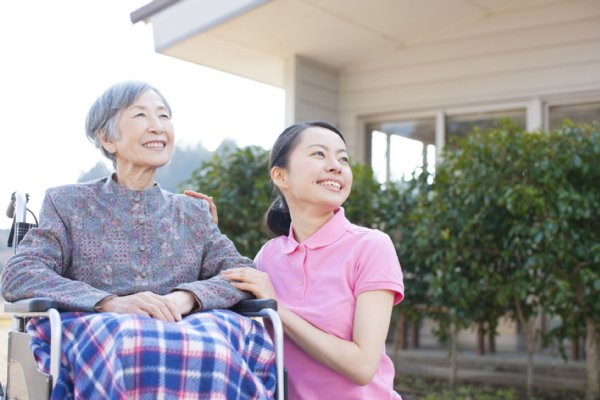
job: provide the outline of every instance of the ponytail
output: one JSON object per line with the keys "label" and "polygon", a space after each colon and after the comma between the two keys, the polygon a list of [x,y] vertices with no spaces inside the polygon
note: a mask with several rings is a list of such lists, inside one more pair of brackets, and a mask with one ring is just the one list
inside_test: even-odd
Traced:
{"label": "ponytail", "polygon": [[269,207],[266,213],[265,219],[267,228],[272,235],[276,237],[277,236],[288,235],[290,230],[291,222],[291,217],[284,198],[279,194],[277,197]]}

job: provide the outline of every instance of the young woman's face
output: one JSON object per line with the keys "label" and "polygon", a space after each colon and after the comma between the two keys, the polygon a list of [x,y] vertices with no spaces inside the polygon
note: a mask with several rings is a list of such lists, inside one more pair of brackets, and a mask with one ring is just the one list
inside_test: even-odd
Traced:
{"label": "young woman's face", "polygon": [[117,121],[117,127],[119,136],[114,142],[103,145],[116,156],[117,164],[126,165],[131,168],[144,168],[155,169],[168,163],[172,155],[174,138],[174,133],[169,112],[158,94],[152,90],[147,90],[138,97],[131,106],[121,111]]}
{"label": "young woman's face", "polygon": [[280,182],[274,181],[282,191],[290,208],[308,206],[317,207],[324,211],[329,211],[341,206],[350,194],[352,182],[352,175],[345,143],[337,133],[321,127],[309,127],[302,132],[298,142],[289,157],[287,167],[281,170],[281,177]]}

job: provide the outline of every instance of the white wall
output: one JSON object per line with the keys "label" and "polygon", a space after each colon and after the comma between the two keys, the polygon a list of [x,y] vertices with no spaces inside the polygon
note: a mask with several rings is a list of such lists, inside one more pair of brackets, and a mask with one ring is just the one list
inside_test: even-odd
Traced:
{"label": "white wall", "polygon": [[543,7],[503,13],[486,17],[444,32],[442,37],[433,37],[417,43],[407,43],[404,47],[385,54],[376,54],[362,62],[347,67],[340,74],[340,128],[348,135],[350,149],[358,159],[364,160],[366,141],[363,122],[393,114],[429,111],[434,112],[450,108],[520,102],[541,105],[545,99],[566,93],[572,96],[600,93],[600,0],[575,0],[547,5]]}
{"label": "white wall", "polygon": [[336,126],[339,122],[338,110],[339,102],[339,75],[337,71],[305,57],[295,55],[286,59],[285,66],[286,112],[286,126],[296,122],[311,120],[324,120]]}

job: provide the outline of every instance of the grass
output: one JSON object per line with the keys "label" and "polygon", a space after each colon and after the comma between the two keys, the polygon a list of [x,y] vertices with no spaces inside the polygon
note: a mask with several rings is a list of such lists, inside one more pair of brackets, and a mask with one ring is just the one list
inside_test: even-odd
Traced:
{"label": "grass", "polygon": [[403,400],[560,400],[583,400],[585,396],[583,392],[568,390],[562,390],[534,388],[534,392],[532,397],[528,397],[524,388],[518,388],[502,387],[479,384],[459,383],[453,391],[446,380],[427,379],[405,376],[396,380],[396,391],[401,394]]}

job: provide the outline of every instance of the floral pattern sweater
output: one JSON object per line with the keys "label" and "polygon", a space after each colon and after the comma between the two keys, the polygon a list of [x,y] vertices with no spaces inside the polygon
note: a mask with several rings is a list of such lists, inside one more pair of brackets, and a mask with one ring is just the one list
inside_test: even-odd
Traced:
{"label": "floral pattern sweater", "polygon": [[221,270],[237,267],[254,267],[251,260],[239,254],[232,243],[212,221],[206,202],[162,190],[157,184],[144,191],[134,191],[121,186],[111,176],[91,182],[47,189],[40,215],[40,226],[28,232],[19,247],[19,252],[10,258],[4,268],[1,280],[2,295],[8,301],[34,297],[48,297],[57,300],[60,308],[66,310],[92,311],[96,304],[109,295],[126,295],[144,291],[166,294],[174,290],[185,290],[193,293],[200,302],[202,309],[228,308],[250,295],[235,288],[218,276]]}

